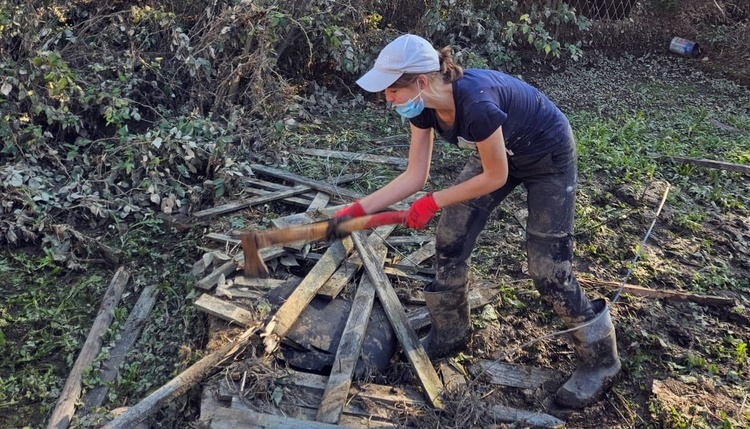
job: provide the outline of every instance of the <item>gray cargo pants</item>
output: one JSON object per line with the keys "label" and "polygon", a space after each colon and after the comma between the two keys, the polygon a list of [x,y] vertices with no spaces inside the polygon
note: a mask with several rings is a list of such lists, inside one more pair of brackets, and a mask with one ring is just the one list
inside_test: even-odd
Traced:
{"label": "gray cargo pants", "polygon": [[[571,135],[568,143],[550,153],[530,156],[516,155],[509,156],[509,176],[505,185],[492,193],[469,201],[443,208],[436,232],[436,286],[444,290],[467,287],[470,257],[480,233],[484,228],[491,212],[519,185],[524,185],[528,194],[527,204],[526,247],[529,273],[542,297],[547,301],[569,326],[592,319],[595,315],[592,305],[583,292],[572,270],[573,246],[573,224],[577,171],[575,142]],[[482,167],[480,159],[476,155],[468,161],[456,182],[462,182],[481,173]]]}

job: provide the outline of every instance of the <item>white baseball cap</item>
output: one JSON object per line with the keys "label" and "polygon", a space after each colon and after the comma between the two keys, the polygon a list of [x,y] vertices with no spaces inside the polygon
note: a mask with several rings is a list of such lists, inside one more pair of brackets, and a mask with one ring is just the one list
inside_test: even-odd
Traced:
{"label": "white baseball cap", "polygon": [[389,87],[405,73],[428,73],[440,71],[439,54],[428,41],[421,37],[407,33],[395,39],[382,50],[377,58],[373,68],[355,82],[367,92],[380,92]]}

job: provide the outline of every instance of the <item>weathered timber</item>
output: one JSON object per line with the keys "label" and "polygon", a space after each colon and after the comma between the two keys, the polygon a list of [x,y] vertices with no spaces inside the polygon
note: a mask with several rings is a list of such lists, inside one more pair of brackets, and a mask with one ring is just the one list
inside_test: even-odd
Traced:
{"label": "weathered timber", "polygon": [[428,283],[434,280],[432,276],[431,277],[414,273],[413,270],[400,268],[401,267],[386,266],[383,271],[389,276],[398,279],[408,279],[421,282]]}
{"label": "weathered timber", "polygon": [[408,162],[407,158],[367,154],[366,153],[354,152],[336,151],[319,149],[305,148],[299,148],[295,151],[301,154],[310,155],[328,158],[343,159],[350,161],[359,161],[398,166],[401,167],[406,167]]}
{"label": "weathered timber", "polygon": [[[244,267],[244,255],[241,250],[237,255],[227,262],[213,270],[212,272],[196,283],[196,287],[206,290],[209,290],[216,286],[222,276],[227,277]],[[266,261],[283,255],[285,251],[281,246],[272,246],[270,247],[261,249],[259,253],[263,261]]]}
{"label": "weathered timber", "polygon": [[298,419],[294,419],[286,417],[259,413],[250,409],[219,408],[214,411],[212,420],[210,424],[210,429],[234,429],[248,427],[263,429],[337,429],[346,428],[343,426],[330,424]]}
{"label": "weathered timber", "polygon": [[[416,389],[392,386],[388,386],[368,383],[363,385],[351,385],[349,395],[353,397],[356,396],[387,405],[408,405],[421,408],[428,407],[422,396]],[[275,380],[276,384],[298,386],[324,390],[327,384],[327,376],[303,372],[289,370],[286,376]]]}
{"label": "weathered timber", "polygon": [[[290,395],[283,395],[277,406],[279,413],[274,414],[307,421],[315,421],[316,414],[321,394],[317,391],[311,389],[299,388]],[[365,408],[351,402],[346,404],[338,424],[348,427],[357,428],[378,428],[385,427],[396,428],[390,421],[390,417],[386,409],[373,407]],[[239,396],[233,396],[229,406],[234,409],[246,409],[250,408]]]}
{"label": "weathered timber", "polygon": [[104,429],[129,429],[141,422],[157,411],[164,405],[173,399],[180,396],[219,370],[222,363],[244,350],[251,337],[258,329],[260,325],[255,324],[242,333],[236,340],[225,343],[216,350],[203,358],[186,370],[176,376],[165,385],[155,391],[135,405],[129,408],[106,425]]}
{"label": "weathered timber", "polygon": [[208,209],[195,212],[192,215],[193,217],[200,218],[228,213],[244,209],[256,205],[263,204],[295,195],[303,193],[309,190],[311,188],[304,186],[297,186],[287,190],[271,193],[250,198],[240,201],[225,204]]}
{"label": "weathered timber", "polygon": [[390,237],[386,240],[389,245],[394,246],[421,244],[427,243],[434,240],[434,236],[430,235],[423,234],[421,235],[399,236],[394,236]]}
{"label": "weathered timber", "polygon": [[359,199],[364,197],[363,194],[341,187],[332,184],[311,179],[287,171],[252,163],[251,168],[255,171],[274,177],[281,179],[288,180],[301,184],[320,191],[326,192],[333,196],[344,198]]}
{"label": "weathered timber", "polygon": [[706,159],[669,155],[662,155],[657,158],[661,160],[667,160],[680,162],[707,168],[726,170],[738,172],[746,174],[750,174],[750,165],[737,164]]}
{"label": "weathered timber", "polygon": [[[316,417],[317,421],[329,423],[338,423],[345,405],[357,361],[364,341],[370,315],[375,300],[375,290],[372,280],[367,276],[363,276],[357,289],[344,331],[341,337],[332,369]],[[381,265],[387,255],[387,248],[383,246],[374,252],[376,257]],[[363,241],[367,238],[364,232],[359,231],[355,233]]]}
{"label": "weathered timber", "polygon": [[403,257],[398,263],[399,265],[415,267],[419,265],[419,264],[435,255],[436,250],[434,241],[430,241],[415,251]]}
{"label": "weathered timber", "polygon": [[[498,296],[500,292],[499,288],[479,287],[469,291],[469,298],[468,298],[471,310],[474,310],[483,306],[493,301]],[[423,329],[430,325],[431,322],[428,309],[426,307],[422,307],[412,311],[407,314],[410,326],[416,331]]]}
{"label": "weathered timber", "polygon": [[[335,299],[362,266],[362,261],[358,253],[353,253],[347,260],[342,263],[318,292],[318,295],[327,297],[331,299]],[[388,249],[382,240],[395,229],[395,225],[385,225],[374,230],[367,239],[368,244],[378,253],[383,249]]]}
{"label": "weathered timber", "polygon": [[551,385],[559,384],[563,379],[562,373],[554,370],[488,360],[481,360],[469,368],[470,372],[476,377],[487,376],[489,383],[513,387],[527,389],[534,389],[548,383]]}
{"label": "weathered timber", "polygon": [[203,294],[192,304],[197,308],[205,313],[210,314],[228,322],[237,324],[241,326],[248,326],[256,321],[252,313],[245,309],[236,305],[214,297],[207,294]]}
{"label": "weathered timber", "polygon": [[455,392],[467,386],[466,376],[459,371],[450,364],[442,360],[439,364],[439,371],[443,381],[446,391],[451,392]]}
{"label": "weathered timber", "polygon": [[411,327],[405,312],[394,290],[382,268],[377,262],[377,256],[367,241],[360,239],[358,235],[353,235],[352,238],[363,262],[366,271],[372,280],[378,297],[395,332],[405,354],[412,365],[429,401],[433,407],[440,409],[444,408],[441,397],[443,386],[415,332]]}
{"label": "weathered timber", "polygon": [[209,233],[203,237],[224,244],[236,245],[240,245],[241,244],[239,236],[223,234],[221,233]]}
{"label": "weathered timber", "polygon": [[123,363],[128,352],[137,339],[144,324],[155,304],[158,293],[157,286],[153,284],[145,287],[141,292],[139,298],[130,313],[123,327],[121,335],[109,352],[109,359],[103,364],[99,374],[100,384],[88,391],[83,398],[84,410],[87,412],[94,408],[102,405],[108,391],[107,385],[115,380],[121,364]]}
{"label": "weathered timber", "polygon": [[101,340],[109,327],[114,316],[114,312],[131,275],[121,266],[114,275],[103,297],[101,305],[88,336],[73,366],[66,382],[60,394],[47,426],[48,429],[64,429],[68,427],[75,412],[76,404],[80,397],[83,372],[95,359],[101,348]]}
{"label": "weathered timber", "polygon": [[325,208],[328,204],[332,197],[328,194],[323,192],[318,192],[313,200],[308,207],[306,211],[309,212],[315,212]]}
{"label": "weathered timber", "polygon": [[557,429],[565,427],[565,422],[553,416],[540,412],[529,411],[517,409],[501,405],[494,405],[490,412],[492,418],[505,422],[522,424],[531,427]]}
{"label": "weathered timber", "polygon": [[617,290],[623,286],[623,292],[643,297],[662,299],[667,299],[672,301],[691,302],[705,305],[722,306],[732,306],[735,302],[733,298],[709,295],[701,295],[675,291],[659,290],[651,289],[640,286],[628,284],[622,285],[621,283],[578,277],[579,283],[585,286],[599,286]]}
{"label": "weathered timber", "polygon": [[289,280],[274,279],[270,278],[253,278],[247,277],[243,275],[236,275],[233,279],[233,285],[236,287],[246,287],[255,289],[265,291],[272,289],[279,286]]}
{"label": "weathered timber", "polygon": [[342,240],[336,240],[328,248],[321,259],[310,271],[287,300],[277,311],[267,325],[264,334],[264,343],[266,347],[266,352],[270,353],[276,350],[280,341],[291,328],[304,309],[312,300],[318,291],[352,250],[353,246],[350,238]]}

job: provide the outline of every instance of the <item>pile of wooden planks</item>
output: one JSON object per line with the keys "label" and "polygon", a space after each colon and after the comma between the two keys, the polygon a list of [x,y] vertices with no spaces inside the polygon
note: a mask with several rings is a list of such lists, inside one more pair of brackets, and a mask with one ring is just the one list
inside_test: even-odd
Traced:
{"label": "pile of wooden planks", "polygon": [[[442,362],[442,379],[420,345],[416,332],[429,325],[429,313],[423,305],[408,312],[390,282],[394,278],[423,282],[431,280],[432,270],[419,265],[435,254],[434,237],[425,234],[392,236],[395,226],[383,226],[369,233],[357,232],[350,237],[332,242],[320,254],[303,250],[307,242],[265,249],[260,253],[264,260],[293,257],[314,263],[286,301],[264,322],[265,328],[259,330],[267,355],[273,354],[306,307],[316,296],[335,299],[350,282],[358,280],[350,313],[336,353],[335,363],[328,377],[286,370],[275,382],[287,390],[294,389],[295,395],[282,395],[274,410],[257,411],[259,407],[249,406],[239,387],[232,388],[226,380],[219,386],[205,386],[201,416],[211,427],[216,429],[239,425],[263,427],[393,427],[399,413],[410,407],[416,410],[428,408],[443,409],[444,383],[466,384],[465,376],[449,369]],[[342,204],[333,196],[362,197],[342,188],[331,189],[328,184],[262,166],[252,166],[255,173],[295,183],[284,185],[255,178],[248,182],[259,188],[248,191],[260,196],[224,207],[232,209],[259,201],[266,202],[277,200],[304,207],[305,211],[273,220],[274,227],[281,228],[329,219]],[[376,298],[380,301],[419,384],[418,389],[367,384],[360,386],[353,382],[354,367],[359,356],[372,307]],[[242,273],[243,256],[241,251],[196,282],[203,292],[195,301],[196,308],[236,325],[248,327],[258,324],[256,312],[245,304],[234,302],[234,298],[260,299],[268,289],[279,286],[284,280],[246,278]],[[549,415],[495,406],[491,411],[496,421],[541,421],[540,427],[561,427],[563,423]],[[499,291],[495,288],[478,288],[470,293],[471,308],[480,308],[495,299]],[[239,245],[236,237],[214,233],[207,236],[211,240],[232,246]],[[388,251],[402,245],[416,245],[417,250],[401,257]],[[505,372],[512,377],[498,383],[518,384],[521,377],[516,367]],[[406,304],[423,303],[419,293],[412,293]],[[494,367],[481,367],[481,373],[498,372],[499,363]],[[206,269],[210,257],[196,263],[197,269]],[[220,207],[211,210],[210,215],[227,212]],[[304,394],[306,399],[290,403],[291,399]],[[529,370],[529,378],[538,377],[538,372]],[[497,382],[503,377],[491,376],[491,382]]]}

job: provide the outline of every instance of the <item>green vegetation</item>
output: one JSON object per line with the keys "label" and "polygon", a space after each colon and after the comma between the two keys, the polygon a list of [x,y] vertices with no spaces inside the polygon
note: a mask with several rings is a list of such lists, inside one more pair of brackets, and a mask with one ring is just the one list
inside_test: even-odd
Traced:
{"label": "green vegetation", "polygon": [[[608,401],[608,418],[630,427],[747,427],[750,413],[739,406],[748,388],[747,307],[749,284],[747,219],[750,214],[750,185],[745,174],[672,161],[669,156],[704,158],[746,165],[750,162],[750,121],[746,63],[734,68],[730,53],[747,46],[747,13],[738,0],[696,2],[656,1],[655,7],[625,23],[595,22],[561,1],[379,1],[190,1],[155,4],[66,0],[16,2],[0,0],[0,246],[0,427],[43,427],[89,330],[115,268],[124,264],[133,275],[96,362],[84,375],[84,390],[97,384],[99,370],[141,290],[148,284],[159,287],[159,299],[138,341],[110,388],[104,409],[133,404],[203,355],[205,322],[192,306],[194,280],[188,272],[201,256],[204,232],[245,228],[286,213],[274,205],[257,209],[260,220],[240,212],[212,223],[198,223],[188,217],[194,211],[242,197],[250,163],[265,163],[321,180],[357,172],[364,175],[347,187],[367,194],[393,178],[400,171],[357,162],[315,158],[294,153],[299,146],[402,157],[407,155],[408,128],[376,98],[361,92],[353,81],[370,66],[379,49],[399,32],[410,31],[428,36],[436,46],[451,46],[464,66],[499,68],[519,75],[544,90],[569,115],[579,142],[580,178],[576,231],[578,269],[614,281],[623,278],[667,184],[672,185],[666,207],[630,281],[646,286],[704,294],[725,293],[739,298],[730,311],[623,297],[616,317],[625,374]],[[499,283],[502,302],[474,316],[477,330],[505,329],[487,346],[512,348],[535,337],[527,328],[558,323],[525,277],[523,200],[520,189],[493,216],[474,255],[473,275]],[[705,413],[653,400],[650,382],[671,377],[699,391],[707,382],[726,402]],[[698,29],[711,53],[705,61],[692,61],[663,53],[663,24]],[[438,142],[429,189],[439,189],[452,183],[467,152]],[[193,391],[153,418],[167,427],[188,427],[198,418]],[[525,362],[537,366],[565,366],[569,351],[555,340],[535,345]],[[616,38],[647,52],[608,54],[595,49],[617,49]],[[469,350],[460,358],[467,363],[477,357]]]}

